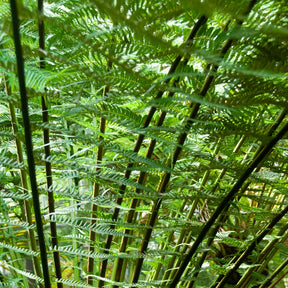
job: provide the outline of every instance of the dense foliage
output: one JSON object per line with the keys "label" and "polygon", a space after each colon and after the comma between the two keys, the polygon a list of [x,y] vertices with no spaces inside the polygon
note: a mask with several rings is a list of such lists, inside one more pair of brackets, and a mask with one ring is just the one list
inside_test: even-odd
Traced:
{"label": "dense foliage", "polygon": [[0,0],[0,7],[0,223],[0,287],[214,287],[286,287],[288,270],[287,175],[288,152],[287,131],[288,6],[285,0],[203,0],[113,0],[54,1]]}

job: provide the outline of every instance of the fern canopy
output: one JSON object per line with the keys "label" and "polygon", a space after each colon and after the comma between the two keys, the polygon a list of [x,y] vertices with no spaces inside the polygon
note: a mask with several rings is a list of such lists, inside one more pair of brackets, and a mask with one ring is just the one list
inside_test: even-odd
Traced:
{"label": "fern canopy", "polygon": [[287,203],[288,100],[287,76],[288,6],[285,0],[152,1],[140,0],[29,1],[1,0],[0,5],[0,199],[0,287],[170,287],[218,287],[288,287],[287,268]]}

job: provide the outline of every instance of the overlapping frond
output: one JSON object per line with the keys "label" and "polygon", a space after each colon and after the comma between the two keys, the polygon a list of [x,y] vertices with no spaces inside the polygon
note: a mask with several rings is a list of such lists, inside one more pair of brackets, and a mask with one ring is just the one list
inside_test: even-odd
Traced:
{"label": "overlapping frond", "polygon": [[[44,2],[44,10],[30,1],[18,1],[21,42],[24,68],[21,72],[15,57],[11,13],[9,1],[0,2],[0,137],[0,259],[7,267],[3,280],[9,283],[11,274],[21,287],[29,287],[28,278],[41,288],[49,282],[61,287],[156,287],[251,287],[255,285],[284,285],[285,270],[282,263],[287,257],[287,125],[287,61],[288,9],[285,1],[251,0],[230,1],[224,0],[203,1],[97,0]],[[32,212],[31,175],[27,170],[32,164],[25,151],[33,155],[41,211]],[[48,262],[39,253],[34,235],[36,214],[43,226]],[[18,77],[25,80],[31,134],[27,139],[26,123],[21,116],[23,87],[18,85]],[[38,260],[45,264],[51,275],[42,277]],[[32,260],[36,270],[26,271],[25,264]],[[33,142],[33,148],[24,148],[27,142]]]}

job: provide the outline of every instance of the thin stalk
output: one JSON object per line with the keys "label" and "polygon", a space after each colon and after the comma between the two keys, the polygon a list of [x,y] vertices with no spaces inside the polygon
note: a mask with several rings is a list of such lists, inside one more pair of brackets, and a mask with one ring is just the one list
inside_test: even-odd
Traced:
{"label": "thin stalk", "polygon": [[[59,251],[56,250],[58,246],[57,227],[56,222],[52,221],[51,217],[55,212],[54,194],[52,189],[53,183],[52,176],[51,161],[45,161],[46,182],[48,202],[48,206],[50,218],[50,224],[51,240],[53,252],[54,263],[56,278],[61,279],[62,278],[61,271],[61,267]],[[40,17],[38,17],[38,25],[39,45],[39,49],[43,51],[45,50],[45,36],[44,23],[41,17],[43,17],[43,0],[38,0],[38,12]],[[43,130],[44,154],[46,159],[50,157],[51,153],[50,148],[50,140],[49,129],[44,127]],[[47,97],[41,96],[42,114],[42,120],[43,124],[48,124],[49,122],[48,104],[47,101],[48,101]],[[42,56],[39,57],[40,63],[39,62],[40,69],[45,69],[45,58]],[[58,282],[57,283],[57,288],[63,288],[63,284]]]}
{"label": "thin stalk", "polygon": [[[169,282],[169,278],[173,278],[175,274],[178,271],[174,270],[179,266],[180,261],[179,257],[174,256],[170,259],[173,259],[173,261],[170,260],[169,266],[167,266],[167,268],[163,277],[163,280],[167,280],[167,282]],[[177,243],[178,247],[173,251],[175,252],[179,252],[181,247],[183,247],[183,249],[181,251],[182,255],[183,253],[184,255],[189,247],[187,243],[190,243],[193,237],[191,230],[188,234],[189,235],[185,235],[185,233],[181,233],[179,239]],[[186,233],[188,232],[184,230]],[[174,266],[175,268],[175,269],[173,268]],[[184,246],[183,244],[184,242]]]}
{"label": "thin stalk", "polygon": [[[158,199],[152,209],[150,218],[148,226],[154,227],[155,224],[157,219],[158,212],[160,208],[162,203],[162,199]],[[153,228],[150,228],[146,230],[146,232],[144,238],[141,243],[140,250],[140,254],[144,254],[146,253],[149,242],[152,232]],[[140,274],[144,259],[143,257],[139,258],[138,259],[135,268],[133,276],[132,283],[135,284],[138,282]],[[161,185],[166,185],[164,184],[166,183],[162,182],[157,190],[161,191],[163,186]],[[136,286],[131,286],[134,287]]]}
{"label": "thin stalk", "polygon": [[33,204],[35,215],[36,225],[38,234],[38,238],[42,263],[42,268],[45,288],[51,288],[50,280],[46,248],[42,222],[40,205],[37,184],[33,151],[32,136],[31,132],[27,98],[26,89],[24,67],[24,62],[20,37],[19,29],[19,25],[18,10],[16,0],[10,0],[11,14],[13,30],[15,50],[17,64],[18,78],[20,90],[22,114],[25,137],[26,150],[30,181],[32,193]]}
{"label": "thin stalk", "polygon": [[[236,256],[230,263],[234,263],[233,267],[227,272],[225,276],[221,275],[217,280],[221,282],[217,285],[218,286],[214,285],[210,288],[214,287],[217,288],[225,287],[224,286],[229,278],[240,266],[245,260],[248,256],[256,247],[271,230],[288,212],[288,204],[280,213],[275,216],[272,220],[258,235],[252,242],[249,246],[242,254],[240,257]],[[288,263],[288,257],[287,260],[281,265],[276,270],[271,276],[271,281]],[[262,285],[259,287],[268,287],[266,286],[262,286]],[[266,280],[265,282],[269,283],[271,283]]]}
{"label": "thin stalk", "polygon": [[[97,159],[96,163],[97,165],[96,172],[100,172],[101,168],[100,164],[102,163],[103,155],[103,145],[99,145],[97,149]],[[89,246],[88,251],[92,253],[95,251],[94,242],[95,242],[96,234],[94,231],[90,231],[89,240]],[[106,123],[106,118],[102,117],[100,119],[100,134],[99,138],[100,142],[104,140],[104,138],[102,135],[106,134],[105,133]],[[92,203],[91,214],[91,225],[95,225],[97,216],[96,213],[98,208],[96,204]],[[89,274],[93,274],[94,270],[94,258],[89,256],[88,260],[87,273]],[[94,181],[93,190],[93,198],[95,198],[99,195],[100,187],[99,183],[95,182]],[[106,86],[103,91],[103,97],[106,98],[108,93],[109,93],[109,86]],[[93,277],[88,277],[87,279],[87,283],[91,285],[93,285]],[[112,63],[110,60],[108,63],[108,72],[112,67]]]}
{"label": "thin stalk", "polygon": [[[81,277],[82,261],[81,262],[82,256],[80,255],[76,255],[73,257],[74,275],[74,280],[76,281],[80,281]],[[71,219],[72,221],[77,218],[78,214],[77,212],[79,207],[78,204],[80,203],[76,200],[71,200],[72,205],[74,205],[76,202],[77,208],[77,209],[73,214],[72,212]],[[76,189],[76,191],[79,191],[79,177],[75,178],[72,184]],[[72,244],[73,249],[78,249],[78,243],[77,239],[74,238]],[[75,227],[73,227],[73,235],[77,235],[77,228]],[[73,156],[73,146],[71,146],[71,153]]]}
{"label": "thin stalk", "polygon": [[[176,255],[173,255],[170,260],[163,277],[163,280],[168,280],[172,272],[173,275],[173,272],[172,268],[177,266],[178,261],[176,261]],[[184,243],[189,243],[189,237],[187,241],[183,241],[184,237],[185,237],[187,232],[186,230],[182,230],[177,240],[176,247],[174,250],[174,252],[179,252],[181,247],[181,244]],[[195,201],[194,200],[191,208],[187,217],[187,219],[189,219],[191,218],[193,213],[196,208],[197,202]],[[181,253],[183,254],[185,249],[185,246]]]}
{"label": "thin stalk", "polygon": [[[201,16],[198,21],[199,28],[195,25],[192,30],[185,43],[189,48],[192,44],[192,40],[194,39],[196,33],[199,29],[207,20],[206,16]],[[149,126],[152,119],[156,111],[156,107],[152,106],[143,124],[143,128],[147,128]],[[184,55],[178,55],[172,64],[168,73],[168,75],[172,75],[176,70],[183,56]],[[138,153],[141,147],[142,143],[144,139],[144,134],[139,134],[133,150],[134,153]],[[100,277],[105,277],[108,261],[109,260],[105,259],[101,262],[100,273]],[[110,249],[113,237],[112,235],[108,235],[105,244],[104,253],[108,253],[109,249]],[[132,172],[133,163],[128,163],[124,177],[127,179],[129,179]],[[120,209],[117,207],[113,210],[112,221],[117,221]],[[119,190],[119,194],[124,194],[126,189],[126,185],[121,185]],[[160,99],[163,95],[165,91],[159,91],[154,99]],[[116,202],[119,207],[122,203],[122,198],[118,198]],[[104,280],[99,280],[99,288],[102,288],[104,284]],[[164,84],[168,84],[171,78],[167,78],[164,82]],[[114,225],[111,225],[110,229],[114,229]]]}
{"label": "thin stalk", "polygon": [[[187,251],[189,247],[187,244],[187,243],[191,243],[191,242],[194,237],[193,238],[193,233],[190,231],[187,236],[182,238],[184,241],[181,243],[185,243],[185,244],[181,252],[182,254],[186,254]],[[164,280],[169,280],[169,276],[171,278],[173,278],[177,271],[176,268],[174,269],[172,269],[168,275],[167,279]],[[175,265],[172,265],[172,267],[178,267],[181,262],[181,260],[178,256],[178,258],[176,258]]]}

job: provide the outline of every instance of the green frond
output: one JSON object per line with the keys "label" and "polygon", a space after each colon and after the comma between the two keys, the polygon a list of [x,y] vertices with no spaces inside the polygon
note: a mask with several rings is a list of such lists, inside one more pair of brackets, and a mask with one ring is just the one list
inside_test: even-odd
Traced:
{"label": "green frond", "polygon": [[98,224],[92,224],[86,221],[80,219],[76,219],[72,220],[69,217],[55,214],[51,215],[49,220],[55,222],[71,226],[72,227],[76,227],[79,229],[89,231],[93,231],[96,233],[103,235],[124,236],[132,238],[139,238],[137,237],[120,232],[115,231],[115,230],[110,228],[109,225],[103,224],[104,223]]}
{"label": "green frond", "polygon": [[54,250],[65,253],[65,254],[74,255],[78,255],[87,257],[92,258],[100,258],[102,259],[115,258],[115,256],[103,253],[93,252],[88,252],[82,249],[73,249],[72,247],[66,246],[67,247],[60,246],[62,247],[54,247]]}
{"label": "green frond", "polygon": [[39,256],[39,252],[37,252],[23,248],[19,247],[12,246],[12,245],[1,242],[0,243],[0,247],[8,249],[13,251],[16,252],[30,256]]}
{"label": "green frond", "polygon": [[0,222],[1,224],[6,226],[9,227],[13,227],[11,228],[16,227],[22,227],[26,229],[35,229],[35,224],[30,225],[28,222],[24,222],[22,221],[20,222],[16,220],[5,220],[1,219]]}
{"label": "green frond", "polygon": [[6,156],[5,155],[3,152],[1,156],[0,154],[0,159],[2,167],[4,167],[12,169],[21,169],[25,166],[24,165],[23,163],[18,163],[17,161]]}
{"label": "green frond", "polygon": [[92,198],[91,195],[87,195],[74,190],[69,187],[60,187],[53,185],[55,186],[50,186],[49,191],[49,192],[54,191],[52,192],[58,195],[79,201],[83,201],[89,203],[93,203],[99,206],[108,208],[113,207],[114,207],[115,203],[105,197],[104,197],[100,195],[97,197]]}
{"label": "green frond", "polygon": [[38,69],[34,67],[28,67],[27,66],[25,76],[26,74],[26,80],[27,88],[31,88],[35,90],[40,92],[44,92],[44,89],[47,84],[50,80],[51,78],[55,77],[52,72],[46,71],[42,70],[44,69]]}
{"label": "green frond", "polygon": [[57,279],[55,280],[59,283],[62,283],[66,285],[69,285],[71,287],[78,287],[89,288],[93,287],[93,286],[86,284],[85,284],[82,282],[74,280],[66,279],[60,278],[62,279]]}
{"label": "green frond", "polygon": [[126,288],[131,287],[154,287],[158,287],[162,285],[164,285],[162,284],[168,281],[153,281],[155,282],[147,281],[139,281],[139,283],[127,284],[129,283],[123,282],[118,282],[111,280],[108,278],[100,277],[96,275],[93,275],[92,277],[98,280],[101,280],[111,284],[118,285],[116,286]]}
{"label": "green frond", "polygon": [[22,270],[16,268],[11,265],[10,265],[6,263],[5,265],[6,265],[11,269],[15,271],[21,275],[22,275],[27,278],[35,280],[40,283],[44,283],[44,280],[41,278],[37,276],[32,273]]}
{"label": "green frond", "polygon": [[277,247],[275,248],[279,249],[279,252],[282,257],[287,259],[288,255],[288,250],[287,246],[282,243],[278,243],[274,245]]}

